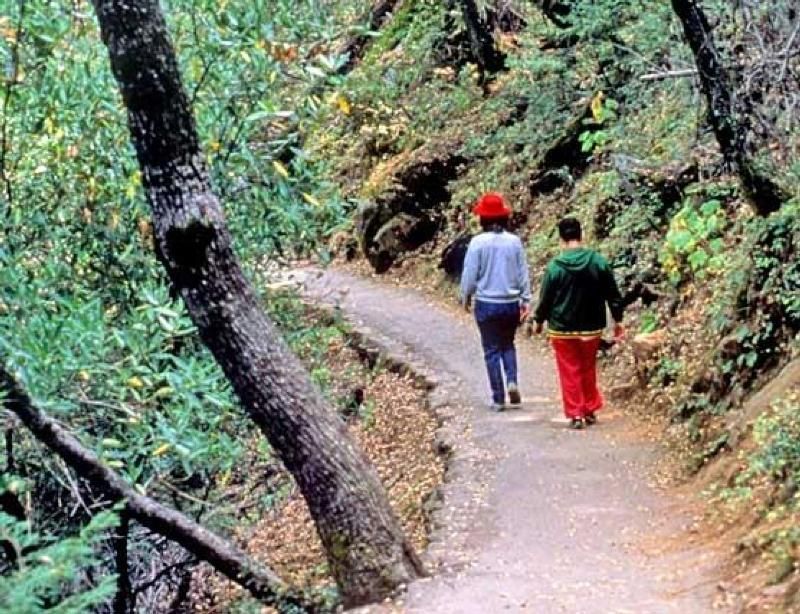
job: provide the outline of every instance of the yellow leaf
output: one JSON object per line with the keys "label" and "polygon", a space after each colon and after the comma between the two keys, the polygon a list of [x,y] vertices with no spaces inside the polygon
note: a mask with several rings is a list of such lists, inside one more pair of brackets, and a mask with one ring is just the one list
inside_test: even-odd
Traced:
{"label": "yellow leaf", "polygon": [[305,201],[313,206],[321,208],[322,204],[316,197],[310,194],[303,192],[302,195]]}
{"label": "yellow leaf", "polygon": [[603,119],[603,107],[604,93],[601,91],[599,91],[592,100],[590,105],[592,114],[594,119],[597,123],[602,123]]}
{"label": "yellow leaf", "polygon": [[167,386],[160,388],[152,395],[156,398],[165,398],[171,396],[173,392],[172,388]]}
{"label": "yellow leaf", "polygon": [[106,460],[106,465],[112,468],[120,469],[124,467],[124,463],[122,461],[118,460],[108,460],[107,462]]}
{"label": "yellow leaf", "polygon": [[290,177],[289,172],[283,164],[275,159],[272,163],[275,170],[278,174],[287,179]]}
{"label": "yellow leaf", "polygon": [[152,456],[157,457],[164,455],[171,447],[171,444],[167,443],[165,443],[160,446],[153,451]]}
{"label": "yellow leaf", "polygon": [[336,102],[339,109],[342,113],[346,115],[350,115],[352,110],[351,105],[347,98],[340,94],[336,98]]}
{"label": "yellow leaf", "polygon": [[127,380],[127,384],[130,388],[139,389],[144,388],[144,383],[142,379],[137,376],[133,376]]}

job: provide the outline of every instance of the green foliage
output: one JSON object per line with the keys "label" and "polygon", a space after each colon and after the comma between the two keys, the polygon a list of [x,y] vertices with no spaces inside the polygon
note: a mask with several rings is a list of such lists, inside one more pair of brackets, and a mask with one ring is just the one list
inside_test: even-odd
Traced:
{"label": "green foliage", "polygon": [[[3,157],[0,196],[0,356],[19,376],[38,404],[63,422],[106,463],[143,491],[195,512],[189,498],[207,497],[216,502],[224,485],[243,479],[245,450],[257,434],[238,406],[224,376],[202,344],[182,304],[171,296],[156,256],[138,167],[130,146],[126,118],[89,2],[54,4],[45,0],[30,0],[21,16],[16,2],[0,18],[0,93]],[[223,203],[238,251],[250,271],[267,256],[291,256],[322,252],[328,236],[347,221],[350,205],[340,198],[338,187],[325,178],[327,161],[311,160],[302,147],[307,125],[326,106],[317,93],[339,61],[316,42],[334,37],[367,3],[343,3],[335,8],[316,0],[264,2],[175,0],[164,7],[215,188]],[[71,501],[72,487],[64,481],[62,467],[22,429],[15,430],[16,470],[29,482],[34,524],[44,537],[36,539],[55,548],[60,537],[81,532],[89,514],[55,502]],[[44,590],[49,605],[69,611],[86,611],[107,593],[99,589],[69,601],[69,591],[54,590],[68,580],[76,596],[91,587],[77,569],[90,567],[100,553],[98,542],[88,532],[79,542],[64,541],[75,561],[71,567],[61,564],[62,550],[53,551],[54,566],[30,564],[1,582],[15,582],[33,603]],[[228,504],[219,501],[212,527],[233,523]],[[5,608],[5,583],[0,590],[0,610],[26,612],[34,607]],[[46,586],[47,569],[59,569],[63,579]],[[17,81],[11,81],[16,56],[19,60]],[[131,544],[131,561],[138,557],[136,541]],[[173,499],[174,490],[188,493],[190,497]],[[323,340],[303,338],[302,343],[313,344]],[[23,37],[15,36],[20,18]],[[90,504],[94,493],[82,492]],[[271,452],[262,446],[265,461]]]}
{"label": "green foliage", "polygon": [[617,110],[620,106],[616,100],[609,98],[605,98],[602,94],[598,94],[593,100],[591,106],[592,114],[592,118],[583,120],[583,124],[594,128],[583,132],[579,135],[579,140],[581,147],[581,151],[585,153],[593,152],[598,153],[608,144],[612,137],[609,132],[605,127],[609,122],[617,119]]}
{"label": "green foliage", "polygon": [[[84,577],[95,561],[95,548],[108,530],[117,524],[117,517],[112,513],[99,513],[75,537],[58,537],[33,533],[27,523],[18,521],[4,513],[0,512],[0,538],[8,543],[18,554],[17,568],[0,576],[0,611],[18,614],[32,614],[46,611],[62,614],[82,614],[103,603],[114,591],[114,575],[105,576],[94,586],[84,587]],[[0,475],[0,493],[8,486],[8,477]]]}
{"label": "green foliage", "polygon": [[739,543],[739,549],[757,553],[766,553],[772,561],[773,569],[771,583],[781,582],[796,565],[796,549],[800,541],[800,531],[793,521],[800,509],[800,400],[796,390],[789,392],[773,402],[771,408],[759,416],[753,426],[753,446],[743,458],[742,468],[736,475],[732,484],[723,486],[714,495],[715,499],[732,506],[746,506],[751,510],[755,509],[773,528],[766,530],[755,529]]}
{"label": "green foliage", "polygon": [[[761,477],[769,479],[773,484],[780,485],[788,482],[800,486],[800,397],[796,392],[774,403],[772,411],[761,414],[753,426],[753,437],[757,447],[749,457],[747,470],[737,478],[739,483],[750,483]],[[793,505],[800,505],[800,499],[793,501]]]}
{"label": "green foliage", "polygon": [[662,386],[666,386],[675,382],[683,371],[684,365],[680,359],[665,356],[660,359],[654,371],[652,378]]}
{"label": "green foliage", "polygon": [[663,269],[671,283],[676,286],[689,277],[701,280],[719,273],[724,269],[725,261],[723,255],[726,247],[723,235],[725,220],[723,204],[719,199],[709,199],[697,206],[690,199],[673,218],[666,236],[660,259]]}
{"label": "green foliage", "polygon": [[640,315],[639,322],[639,332],[645,334],[653,332],[660,327],[658,314],[651,310],[646,310]]}

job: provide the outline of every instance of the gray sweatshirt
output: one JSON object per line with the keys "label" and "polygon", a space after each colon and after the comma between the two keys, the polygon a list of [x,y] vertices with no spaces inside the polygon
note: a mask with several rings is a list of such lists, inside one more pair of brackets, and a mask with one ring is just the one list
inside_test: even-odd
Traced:
{"label": "gray sweatshirt", "polygon": [[461,281],[461,303],[467,305],[473,296],[479,301],[498,303],[520,302],[530,304],[531,296],[529,273],[526,257],[520,239],[515,235],[506,231],[499,232],[489,231],[477,235],[470,241],[465,260]]}

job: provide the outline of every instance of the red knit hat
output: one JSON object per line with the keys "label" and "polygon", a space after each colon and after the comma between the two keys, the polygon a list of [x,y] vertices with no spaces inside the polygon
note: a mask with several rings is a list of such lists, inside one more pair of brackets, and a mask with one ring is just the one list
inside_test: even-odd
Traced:
{"label": "red knit hat", "polygon": [[476,204],[473,209],[473,213],[484,218],[500,218],[509,217],[512,212],[505,202],[504,198],[500,193],[490,192],[483,195]]}

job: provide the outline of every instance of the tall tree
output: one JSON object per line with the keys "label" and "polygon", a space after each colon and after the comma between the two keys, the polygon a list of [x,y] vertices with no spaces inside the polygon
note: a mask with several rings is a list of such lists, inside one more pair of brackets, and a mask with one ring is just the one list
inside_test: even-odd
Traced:
{"label": "tall tree", "polygon": [[378,478],[347,433],[344,422],[325,403],[306,372],[267,317],[256,292],[243,273],[235,255],[221,205],[214,194],[164,17],[156,0],[93,0],[103,39],[128,113],[128,122],[152,216],[159,257],[203,339],[226,374],[239,399],[295,479],[310,508],[332,570],[348,606],[372,602],[423,573],[420,562],[405,539]]}
{"label": "tall tree", "polygon": [[728,166],[738,172],[744,190],[759,215],[766,215],[779,209],[786,198],[777,184],[762,171],[758,170],[747,147],[747,135],[749,128],[749,118],[745,112],[737,113],[730,81],[715,43],[712,29],[701,7],[696,0],[672,0],[672,8],[680,20],[687,40],[693,52],[699,73],[702,87],[709,107],[709,115],[716,138]]}
{"label": "tall tree", "polygon": [[486,79],[487,75],[493,74],[505,69],[505,56],[496,47],[491,27],[482,14],[475,0],[460,0],[461,5],[472,54],[479,68],[482,78]]}

